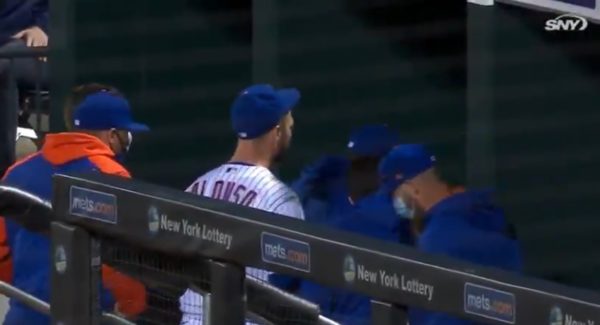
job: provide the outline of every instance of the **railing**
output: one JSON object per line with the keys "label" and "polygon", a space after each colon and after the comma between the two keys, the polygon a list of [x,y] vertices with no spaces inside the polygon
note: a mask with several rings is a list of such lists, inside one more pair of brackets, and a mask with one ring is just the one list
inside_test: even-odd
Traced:
{"label": "railing", "polygon": [[[70,267],[61,268],[52,267],[51,315],[54,321],[64,324],[94,324],[102,322],[104,316],[98,312],[99,263],[108,263],[146,283],[171,284],[178,290],[189,288],[200,293],[210,292],[210,303],[204,306],[212,324],[242,324],[249,312],[274,324],[285,323],[268,318],[274,314],[263,302],[276,301],[276,308],[292,310],[309,324],[328,324],[332,322],[319,316],[315,305],[278,291],[264,283],[243,278],[244,265],[265,269],[285,275],[304,278],[327,286],[343,288],[372,298],[372,324],[404,324],[403,305],[418,307],[490,324],[541,324],[565,317],[591,324],[600,323],[600,296],[596,293],[444,258],[427,255],[405,247],[387,244],[363,237],[310,225],[256,210],[237,206],[135,181],[129,181],[101,175],[77,176],[55,176],[53,206],[27,193],[0,185],[0,212],[31,230],[47,233],[51,221],[52,251],[64,253],[53,256]],[[301,264],[273,263],[265,254],[272,245],[306,254]],[[171,226],[178,223],[199,226],[229,240],[199,237]],[[73,202],[92,200],[110,208],[103,212],[87,211]],[[365,279],[364,270],[382,275],[381,281]],[[194,276],[187,278],[178,277],[177,273],[183,270]],[[166,274],[156,266],[168,266]]]}
{"label": "railing", "polygon": [[[32,131],[19,133],[26,139],[15,145],[15,139],[17,135],[17,127],[33,129],[37,134],[49,131],[48,122],[49,111],[47,101],[49,95],[46,83],[48,47],[19,47],[5,46],[0,49],[0,61],[8,60],[7,68],[0,70],[0,151],[0,173],[15,160],[35,150],[39,142],[34,140],[40,137],[32,136]],[[33,70],[33,75],[29,75],[29,70]]]}
{"label": "railing", "polygon": [[[227,281],[237,281],[243,272],[242,265],[260,268],[369,296],[372,300],[372,324],[403,324],[403,306],[417,307],[489,324],[545,324],[557,314],[589,324],[600,323],[600,294],[446,258],[425,254],[404,246],[392,245],[364,237],[320,227],[263,212],[140,182],[99,175],[73,176],[55,176],[53,210],[59,221],[52,224],[53,250],[64,249],[72,266],[82,268],[79,275],[53,272],[53,290],[62,292],[51,301],[63,307],[53,311],[53,316],[68,324],[86,323],[90,318],[78,318],[68,311],[72,303],[82,298],[82,287],[91,292],[97,285],[89,275],[95,273],[89,262],[99,259],[93,243],[103,241],[105,236],[118,240],[121,244],[140,248],[161,256],[159,260],[188,258],[200,263],[211,263],[209,268],[212,294],[211,307],[211,324],[242,324],[245,306],[242,302],[245,292],[240,286],[226,286]],[[306,258],[293,262],[284,259],[274,260],[270,254],[274,246],[283,250],[292,249]],[[111,208],[104,213],[88,212],[74,203],[82,200],[93,200]],[[184,224],[211,231],[213,238],[182,230],[175,224]],[[72,281],[76,275],[86,281]]]}
{"label": "railing", "polygon": [[[33,124],[35,131],[47,131],[48,128],[42,125],[42,115],[49,112],[42,107],[42,100],[44,96],[48,94],[44,84],[46,83],[43,77],[43,70],[46,63],[42,59],[47,60],[49,53],[49,47],[29,47],[25,48],[0,48],[0,59],[9,59],[8,75],[10,76],[9,82],[14,83],[8,87],[15,87],[18,91],[10,93],[18,98],[9,98],[21,104],[19,108],[24,110],[27,114],[36,114],[36,119]],[[32,61],[34,68],[34,76],[31,76],[33,80],[28,80],[25,85],[20,85],[17,76],[15,59],[38,59]]]}
{"label": "railing", "polygon": [[[200,260],[187,270],[191,277],[200,278],[211,275],[210,286],[207,282],[183,283],[183,288],[189,287],[205,296],[205,323],[210,319],[219,324],[229,324],[218,321],[222,315],[235,316],[235,309],[231,310],[233,301],[222,295],[232,296],[227,290],[219,290],[213,283],[219,283],[218,279],[224,280],[225,287],[230,289],[232,281],[243,281],[243,286],[247,292],[247,296],[244,300],[247,307],[245,314],[239,315],[259,324],[281,324],[277,320],[283,318],[290,313],[315,325],[336,325],[337,323],[320,315],[318,306],[289,294],[262,281],[249,277],[239,277],[239,267],[233,268],[229,265],[214,261]],[[67,241],[73,243],[90,238],[87,234],[81,237],[82,231],[77,229],[77,235],[73,236],[72,227],[54,222],[55,217],[50,203],[24,191],[0,184],[0,214],[17,222],[28,230],[47,235],[51,232],[49,227],[64,234],[52,238],[55,244]],[[81,308],[75,309],[75,304],[56,304],[50,305],[4,282],[0,282],[0,294],[4,294],[43,314],[52,314],[54,318],[61,313],[67,312],[75,322],[67,321],[61,324],[96,324],[96,320],[102,324],[127,325],[132,323],[112,314],[105,312],[101,314],[87,313]],[[176,256],[171,256],[140,249],[131,250],[114,247],[112,249],[120,249],[124,255],[112,254],[113,258],[107,262],[114,267],[128,274],[138,274],[141,281],[149,282],[155,285],[160,282],[157,278],[165,278],[155,266],[142,263],[131,263],[131,260],[147,261],[152,260],[160,260],[160,264],[172,265],[172,269],[181,270],[183,265],[189,265],[188,261],[183,260]],[[60,282],[60,278],[73,284],[85,284],[85,278],[89,279],[90,273],[82,274],[69,272],[52,280]],[[93,288],[82,285],[78,301],[95,301]],[[90,253],[83,248],[67,253],[82,256]],[[169,279],[169,286],[179,281],[181,287],[182,281],[173,273]],[[216,311],[211,308],[214,300],[221,311]],[[75,264],[69,262],[68,270],[78,269]],[[61,290],[54,290],[60,297],[68,293]],[[109,246],[108,242],[104,242],[103,250]],[[126,256],[127,258],[114,258],[114,256]],[[276,302],[276,304],[265,304],[265,302]],[[87,262],[86,267],[94,264]],[[79,306],[91,306],[85,303]],[[225,298],[226,307],[222,302]],[[99,261],[94,257],[92,261]]]}
{"label": "railing", "polygon": [[[0,293],[12,299],[14,299],[25,305],[31,309],[46,315],[50,315],[51,309],[49,304],[7,283],[0,281]],[[101,320],[102,324],[109,325],[135,325],[135,324],[122,318],[110,313],[102,313]]]}
{"label": "railing", "polygon": [[[51,204],[28,193],[17,189],[0,185],[0,214],[4,215],[8,215],[19,220],[29,220],[21,225],[32,231],[48,234],[52,212]],[[46,315],[50,315],[51,308],[48,302],[44,301],[5,282],[0,281],[0,294],[15,300],[36,311]],[[104,312],[100,317],[102,324],[109,325],[133,325],[133,323],[113,314]],[[41,221],[35,221],[36,219]]]}

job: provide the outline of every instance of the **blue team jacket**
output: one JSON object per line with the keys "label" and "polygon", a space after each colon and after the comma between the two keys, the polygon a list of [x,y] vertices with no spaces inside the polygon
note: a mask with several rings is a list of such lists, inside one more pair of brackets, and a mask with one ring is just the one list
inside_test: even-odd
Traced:
{"label": "blue team jacket", "polygon": [[[366,197],[361,200],[356,204],[353,212],[348,215],[339,217],[338,225],[340,229],[345,230],[366,236],[381,240],[408,245],[412,245],[413,241],[410,229],[410,221],[399,217],[394,210],[391,197],[388,192],[380,190],[374,194]],[[333,302],[329,312],[332,318],[344,324],[350,324],[354,325],[365,324],[370,324],[371,315],[370,310],[370,299],[369,297],[342,290],[332,290]]]}
{"label": "blue team jacket", "polygon": [[[303,169],[299,178],[293,182],[290,186],[298,195],[303,207],[306,222],[335,227],[338,219],[335,215],[342,214],[351,208],[346,185],[346,176],[350,161],[342,157],[334,156],[324,156]],[[329,305],[330,293],[329,289],[312,283],[308,281],[279,274],[271,274],[268,281],[277,287],[300,296],[305,299],[320,304],[323,311],[330,309]]]}
{"label": "blue team jacket", "polygon": [[[298,194],[302,202],[307,222],[329,226],[378,239],[407,244],[411,243],[409,221],[401,219],[396,215],[389,194],[381,191],[362,199],[353,206],[349,201],[346,180],[349,163],[345,158],[332,156],[320,159],[303,170],[300,178],[291,185]],[[287,276],[273,275],[270,279],[271,283],[288,290],[292,289],[295,294],[319,305],[322,314],[343,324],[355,325],[370,324],[370,298],[343,290],[325,287],[310,281],[302,280],[291,281]]]}
{"label": "blue team jacket", "polygon": [[[502,210],[492,202],[490,191],[467,191],[462,193],[455,194],[440,202],[428,211],[425,221],[424,230],[417,242],[417,247],[424,252],[444,255],[482,265],[518,272],[522,272],[522,259],[519,244],[512,233]],[[426,325],[474,325],[479,323],[459,319],[438,313],[429,312],[417,309],[410,309],[409,314],[411,324]]]}
{"label": "blue team jacket", "polygon": [[393,206],[391,196],[387,191],[379,190],[379,191],[362,199],[356,203],[353,211],[348,215],[336,216],[340,219],[336,222],[341,229],[382,240],[408,245],[412,245],[413,240],[410,229],[410,222],[408,219],[400,218],[396,213]]}
{"label": "blue team jacket", "polygon": [[[79,133],[61,133],[47,136],[44,146],[41,151],[13,165],[4,176],[3,183],[10,185],[34,194],[46,200],[52,200],[52,174],[69,172],[101,172],[129,177],[128,172],[114,160],[114,156],[110,148],[94,137]],[[50,301],[50,241],[46,236],[28,231],[10,220],[5,219],[6,236],[12,264],[12,285],[45,301]],[[113,294],[119,304],[119,311],[128,315],[139,314],[145,307],[145,290],[142,285],[104,266],[102,272],[105,288],[102,297],[102,304],[106,310],[111,310],[114,305]],[[10,309],[4,321],[4,325],[31,324],[50,324],[49,318],[24,306],[13,299],[10,303]]]}
{"label": "blue team jacket", "polygon": [[[398,217],[393,207],[390,195],[384,191],[379,191],[362,199],[349,209],[345,207],[330,207],[328,211],[334,213],[322,218],[326,220],[328,225],[351,232],[381,240],[411,245],[413,241],[410,230],[410,221]],[[344,290],[325,287],[309,281],[302,281],[296,294],[319,305],[323,314],[343,324],[355,325],[370,324],[370,298]]]}
{"label": "blue team jacket", "polygon": [[297,193],[304,209],[305,218],[307,222],[325,225],[332,225],[335,221],[333,217],[350,207],[349,196],[346,183],[347,172],[349,167],[349,161],[343,157],[331,156],[326,156],[319,159],[305,168],[301,173],[300,177],[291,184],[291,188]]}

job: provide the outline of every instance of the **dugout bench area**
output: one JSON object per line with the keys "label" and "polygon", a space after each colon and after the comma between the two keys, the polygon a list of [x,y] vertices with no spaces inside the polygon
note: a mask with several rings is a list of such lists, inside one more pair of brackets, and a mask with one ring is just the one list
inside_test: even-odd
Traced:
{"label": "dugout bench area", "polygon": [[[99,308],[100,264],[106,263],[140,280],[153,290],[177,298],[188,288],[204,294],[207,300],[204,306],[205,324],[243,324],[245,317],[263,324],[335,324],[320,315],[318,306],[277,289],[262,281],[245,277],[244,266],[251,266],[370,296],[372,300],[372,324],[402,324],[406,316],[405,306],[424,308],[491,324],[600,324],[600,295],[591,292],[421,253],[413,249],[308,224],[304,222],[136,181],[101,175],[85,176],[62,175],[56,176],[50,229],[53,256],[51,310],[52,324],[128,324],[124,320],[103,314]],[[12,219],[39,230],[49,225],[28,222],[29,214],[13,214]]]}

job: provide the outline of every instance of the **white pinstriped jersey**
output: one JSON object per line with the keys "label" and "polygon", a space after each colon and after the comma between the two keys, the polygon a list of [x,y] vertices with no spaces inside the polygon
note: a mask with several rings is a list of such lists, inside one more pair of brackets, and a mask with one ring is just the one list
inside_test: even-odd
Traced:
{"label": "white pinstriped jersey", "polygon": [[[264,167],[240,163],[227,163],[210,171],[197,179],[186,191],[203,196],[222,200],[266,211],[304,220],[304,213],[300,202],[296,194],[287,186],[273,175],[270,170]],[[202,325],[202,295],[188,289],[180,299],[180,308],[183,314],[182,325]],[[246,271],[247,275],[267,281],[270,271],[247,267]]]}

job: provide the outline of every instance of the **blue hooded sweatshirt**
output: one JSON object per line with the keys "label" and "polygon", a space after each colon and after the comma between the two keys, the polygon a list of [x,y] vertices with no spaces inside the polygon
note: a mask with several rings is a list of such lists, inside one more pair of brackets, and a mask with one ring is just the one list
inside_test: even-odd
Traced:
{"label": "blue hooded sweatshirt", "polygon": [[334,216],[350,208],[349,197],[346,180],[350,162],[347,158],[336,156],[324,156],[306,167],[302,172],[298,180],[292,183],[291,187],[298,195],[302,204],[307,222],[326,225],[333,225],[335,222]]}
{"label": "blue hooded sweatshirt", "polygon": [[[307,166],[301,173],[300,177],[289,186],[298,194],[303,207],[306,222],[336,227],[337,220],[336,215],[345,213],[352,208],[348,198],[348,193],[346,185],[346,177],[350,162],[346,158],[337,156],[324,156]],[[279,288],[301,296],[305,299],[316,302],[320,300],[328,300],[330,294],[328,289],[308,281],[280,274],[271,274],[268,281]]]}
{"label": "blue hooded sweatshirt", "polygon": [[[386,191],[381,190],[362,199],[349,209],[342,208],[332,209],[334,215],[328,215],[326,224],[340,229],[381,240],[389,241],[395,243],[412,244],[409,220],[398,217],[393,207],[391,197]],[[319,305],[323,315],[343,324],[357,325],[370,324],[371,315],[370,297],[344,290],[325,287],[309,281],[301,281],[296,294]]]}
{"label": "blue hooded sweatshirt", "polygon": [[408,245],[412,245],[413,241],[410,229],[410,220],[399,217],[394,209],[391,197],[387,191],[383,190],[377,192],[362,199],[354,206],[354,210],[349,215],[341,216],[336,216],[340,219],[336,221],[341,229],[374,238]]}
{"label": "blue hooded sweatshirt", "polygon": [[37,26],[46,31],[48,26],[48,0],[5,0],[0,2],[0,47],[10,41],[13,35],[23,30],[33,26]]}
{"label": "blue hooded sweatshirt", "polygon": [[[353,212],[348,215],[342,216],[340,215],[337,223],[340,229],[381,240],[408,245],[412,245],[413,241],[410,228],[410,220],[399,217],[393,207],[392,201],[388,192],[380,189],[379,191],[362,199],[356,204]],[[370,297],[343,290],[332,290],[332,303],[329,312],[332,318],[343,324],[369,324],[371,317],[371,301]]]}
{"label": "blue hooded sweatshirt", "polygon": [[[468,191],[455,194],[443,200],[430,209],[425,217],[424,230],[417,242],[418,249],[430,253],[444,255],[482,265],[517,272],[522,272],[522,262],[519,244],[501,209],[492,202],[491,191]],[[410,323],[422,325],[474,325],[480,323],[460,319],[443,314],[412,308],[409,312]]]}

